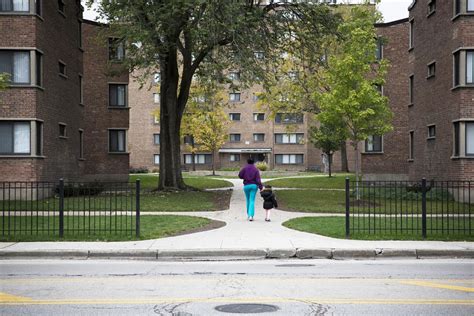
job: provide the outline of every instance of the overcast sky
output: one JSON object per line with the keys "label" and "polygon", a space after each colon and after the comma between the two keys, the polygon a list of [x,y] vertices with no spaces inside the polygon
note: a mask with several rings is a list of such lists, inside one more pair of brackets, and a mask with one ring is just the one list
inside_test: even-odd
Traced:
{"label": "overcast sky", "polygon": [[[402,19],[408,17],[408,10],[407,10],[409,6],[412,2],[412,0],[382,0],[378,7],[384,17],[384,22],[390,22],[395,20]],[[96,19],[96,15],[94,11],[90,10],[86,6],[84,16],[85,19],[94,20]],[[351,2],[354,1],[356,0],[351,0]],[[84,2],[84,0],[81,1]]]}

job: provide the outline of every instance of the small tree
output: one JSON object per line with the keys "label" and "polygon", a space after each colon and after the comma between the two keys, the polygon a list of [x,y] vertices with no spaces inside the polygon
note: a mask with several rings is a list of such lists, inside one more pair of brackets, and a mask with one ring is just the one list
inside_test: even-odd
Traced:
{"label": "small tree", "polygon": [[8,73],[0,73],[0,90],[2,90],[7,89],[10,76]]}
{"label": "small tree", "polygon": [[340,54],[329,58],[329,66],[327,72],[327,84],[330,88],[327,92],[316,95],[321,111],[317,116],[318,120],[323,124],[335,126],[343,126],[346,134],[350,140],[356,154],[356,184],[357,200],[359,197],[358,185],[360,170],[358,144],[371,135],[382,135],[392,129],[391,124],[392,113],[388,106],[388,100],[376,88],[383,85],[388,64],[386,60],[378,61],[375,56],[377,36],[374,24],[378,19],[378,15],[363,7],[355,6],[350,10],[350,18],[340,25],[339,32],[347,37],[342,41]]}
{"label": "small tree", "polygon": [[321,149],[322,152],[327,155],[328,159],[329,171],[329,177],[331,177],[332,157],[333,153],[341,148],[341,143],[345,141],[346,137],[340,127],[332,126],[326,124],[322,124],[319,128],[315,126],[312,126],[309,131],[309,139],[312,144],[317,148]]}

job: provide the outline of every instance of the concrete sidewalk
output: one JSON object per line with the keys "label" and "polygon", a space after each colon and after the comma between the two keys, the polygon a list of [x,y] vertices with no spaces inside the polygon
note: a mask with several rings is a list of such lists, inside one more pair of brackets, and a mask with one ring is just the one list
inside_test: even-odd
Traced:
{"label": "concrete sidewalk", "polygon": [[256,203],[256,214],[254,222],[247,222],[246,217],[245,199],[241,179],[227,179],[235,185],[229,210],[216,212],[198,212],[152,213],[155,214],[173,214],[199,216],[226,222],[226,226],[215,230],[153,240],[122,242],[36,242],[0,243],[0,258],[37,257],[80,258],[111,258],[172,259],[197,259],[210,260],[272,258],[320,258],[347,259],[392,258],[396,257],[411,258],[474,258],[474,242],[403,241],[366,241],[337,239],[296,231],[284,227],[280,224],[289,219],[304,216],[319,216],[314,214],[289,212],[274,210],[271,216],[272,222],[264,222],[263,200],[258,196]]}

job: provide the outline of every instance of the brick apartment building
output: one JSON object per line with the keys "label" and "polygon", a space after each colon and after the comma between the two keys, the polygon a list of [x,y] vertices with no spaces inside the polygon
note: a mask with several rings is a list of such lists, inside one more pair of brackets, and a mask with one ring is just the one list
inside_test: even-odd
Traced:
{"label": "brick apartment building", "polygon": [[8,0],[0,3],[0,72],[10,73],[11,86],[0,93],[0,181],[54,181],[61,177],[67,180],[113,180],[126,179],[128,171],[128,155],[126,151],[126,132],[128,128],[128,111],[111,109],[108,105],[109,83],[128,84],[128,77],[110,78],[105,75],[109,53],[107,45],[102,46],[90,38],[100,26],[89,23],[84,24],[82,18],[83,9],[79,0]]}
{"label": "brick apartment building", "polygon": [[[409,8],[409,20],[379,27],[381,36],[387,36],[388,43],[384,48],[384,55],[391,60],[392,65],[384,92],[390,97],[390,104],[395,114],[394,132],[383,136],[378,155],[364,154],[362,164],[364,173],[371,178],[384,178],[393,174],[413,180],[423,178],[439,180],[474,180],[474,22],[474,0],[453,0],[449,1],[417,0]],[[391,42],[395,46],[400,45],[401,52],[393,51]]]}

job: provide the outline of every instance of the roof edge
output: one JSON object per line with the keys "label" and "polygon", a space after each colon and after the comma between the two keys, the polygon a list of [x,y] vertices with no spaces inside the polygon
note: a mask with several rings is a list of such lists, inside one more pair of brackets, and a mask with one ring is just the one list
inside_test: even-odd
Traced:
{"label": "roof edge", "polygon": [[405,23],[409,21],[409,17],[405,18],[389,22],[385,23],[378,23],[374,24],[376,28],[377,27],[387,27],[399,24]]}

